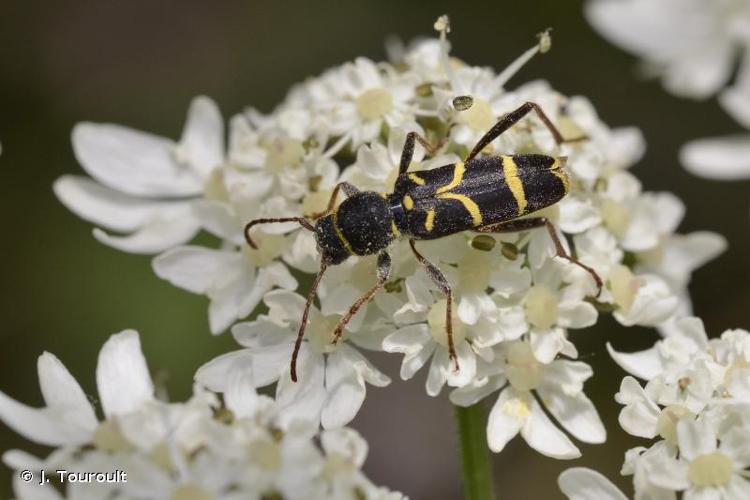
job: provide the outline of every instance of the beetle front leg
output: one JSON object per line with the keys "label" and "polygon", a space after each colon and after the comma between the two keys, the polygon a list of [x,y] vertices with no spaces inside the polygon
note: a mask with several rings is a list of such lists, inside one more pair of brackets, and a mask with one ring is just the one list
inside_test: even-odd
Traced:
{"label": "beetle front leg", "polygon": [[563,258],[587,271],[595,281],[597,288],[596,298],[601,294],[603,283],[600,277],[595,270],[568,254],[562,244],[553,224],[545,217],[531,217],[533,218],[519,219],[477,228],[473,231],[484,233],[502,233],[523,231],[540,227],[545,226],[555,246],[557,256]]}
{"label": "beetle front leg", "polygon": [[339,321],[333,333],[332,344],[336,344],[340,338],[346,326],[362,306],[371,300],[379,289],[383,287],[389,276],[392,268],[390,256],[386,252],[382,252],[378,255],[377,272],[377,282],[359,298],[355,301],[346,313]]}
{"label": "beetle front leg", "polygon": [[430,278],[446,296],[446,331],[449,355],[450,360],[454,362],[455,371],[459,371],[459,365],[454,343],[452,324],[452,290],[445,276],[439,268],[433,264],[415,249],[415,240],[410,239],[409,242],[411,249],[419,263],[423,266],[427,274]]}

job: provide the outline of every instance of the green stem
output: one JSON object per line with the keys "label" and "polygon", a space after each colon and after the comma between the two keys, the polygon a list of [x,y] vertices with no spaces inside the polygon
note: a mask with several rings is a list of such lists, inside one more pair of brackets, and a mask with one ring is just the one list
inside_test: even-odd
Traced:
{"label": "green stem", "polygon": [[455,406],[455,412],[462,455],[464,494],[465,500],[491,500],[495,499],[492,475],[490,457],[486,439],[486,414],[481,402],[469,407],[463,407]]}

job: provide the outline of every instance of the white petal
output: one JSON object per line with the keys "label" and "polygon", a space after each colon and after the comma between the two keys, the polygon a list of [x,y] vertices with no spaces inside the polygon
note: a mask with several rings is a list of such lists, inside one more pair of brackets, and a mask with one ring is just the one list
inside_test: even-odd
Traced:
{"label": "white petal", "polygon": [[345,458],[357,467],[361,467],[365,460],[368,450],[368,444],[356,430],[348,428],[343,429],[328,430],[321,432],[320,438],[322,447],[329,456],[335,453],[337,455]]}
{"label": "white petal", "polygon": [[683,418],[678,421],[677,426],[678,440],[681,456],[688,460],[692,460],[701,455],[712,453],[717,450],[717,443],[716,434],[712,427],[712,422],[708,418],[697,420]]}
{"label": "white petal", "polygon": [[607,350],[614,361],[622,368],[629,373],[639,378],[646,380],[650,380],[663,372],[665,368],[655,345],[647,350],[630,353],[624,353],[615,351],[611,344],[607,342]]}
{"label": "white petal", "polygon": [[198,96],[193,99],[190,106],[186,123],[181,138],[179,147],[183,149],[183,153],[189,158],[190,163],[203,177],[207,177],[212,170],[223,162],[224,148],[224,128],[222,116],[215,102],[206,96]]}
{"label": "white petal", "polygon": [[293,332],[285,326],[279,325],[269,320],[269,319],[261,315],[256,321],[239,323],[232,327],[232,334],[236,341],[245,348],[257,349],[281,343],[288,345],[292,338]]}
{"label": "white petal", "polygon": [[529,446],[546,456],[558,459],[570,459],[577,458],[581,456],[579,449],[575,446],[565,434],[556,427],[545,413],[537,401],[533,397],[529,397],[530,414],[521,429],[521,434]]}
{"label": "white petal", "polygon": [[558,322],[559,326],[566,328],[583,328],[594,325],[598,317],[597,309],[591,303],[583,301],[567,302],[561,303],[558,310],[559,314]]}
{"label": "white petal", "polygon": [[448,371],[453,369],[452,362],[449,362],[447,351],[446,349],[436,348],[431,361],[425,386],[427,394],[434,397],[439,394],[447,379]]}
{"label": "white petal", "polygon": [[397,330],[385,338],[382,345],[384,351],[391,353],[395,353],[414,354],[422,350],[427,342],[430,338],[429,328],[427,324],[420,323],[403,327]]}
{"label": "white petal", "polygon": [[296,420],[308,422],[316,424],[320,421],[321,415],[327,396],[324,384],[324,360],[322,354],[314,353],[304,344],[299,354],[297,366],[298,382],[291,381],[288,368],[280,376],[276,391],[276,398],[278,405],[281,425],[286,427]]}
{"label": "white petal", "polygon": [[588,443],[603,443],[606,439],[606,431],[593,403],[582,392],[575,395],[567,395],[558,390],[549,390],[545,387],[539,387],[538,392],[547,409],[568,432],[581,441]]}
{"label": "white petal", "polygon": [[461,341],[456,344],[456,355],[460,370],[456,371],[451,361],[447,375],[447,384],[453,387],[461,387],[473,380],[476,374],[476,358],[469,343],[465,341]]}
{"label": "white petal", "polygon": [[93,231],[93,236],[101,243],[125,252],[143,254],[155,254],[184,243],[192,239],[199,229],[198,221],[193,217],[190,207],[186,204],[175,204],[170,205],[167,209],[158,211],[134,233],[124,236],[113,236],[96,227]]}
{"label": "white petal", "polygon": [[157,276],[168,281],[176,286],[197,294],[205,294],[217,283],[224,283],[237,273],[238,266],[242,265],[242,256],[239,252],[218,250],[197,246],[181,246],[167,251],[154,258],[152,265]]}
{"label": "white petal", "polygon": [[109,124],[79,123],[74,128],[72,134],[73,147],[76,157],[86,171],[99,182],[115,190],[138,197],[180,197],[196,195],[202,191],[202,179],[189,169],[178,164],[174,158],[175,143],[171,140],[117,125]]}
{"label": "white petal", "polygon": [[35,443],[51,446],[74,445],[80,445],[88,443],[91,437],[90,429],[83,428],[73,423],[62,421],[58,415],[46,408],[38,409],[29,407],[16,401],[0,391],[0,418],[6,425],[25,438]]}
{"label": "white petal", "polygon": [[153,216],[154,212],[164,205],[168,205],[172,202],[159,202],[137,198],[122,193],[101,185],[87,177],[68,175],[57,178],[53,185],[53,190],[60,201],[70,210],[78,216],[88,221],[114,231],[129,232],[135,231]]}
{"label": "white petal", "polygon": [[519,394],[509,386],[501,392],[496,402],[493,406],[488,417],[487,432],[487,439],[489,448],[496,453],[500,452],[511,439],[516,436],[521,429],[530,411],[528,404],[530,396],[530,394]]}
{"label": "white petal", "polygon": [[576,196],[567,196],[558,204],[560,211],[559,227],[566,233],[577,234],[585,231],[595,226],[600,223],[601,217],[599,213],[590,201],[582,199]]}
{"label": "white petal", "polygon": [[[232,366],[236,364],[240,366],[244,365],[253,366],[253,353],[248,349],[243,349],[227,353],[215,358],[201,366],[197,371],[194,376],[195,381],[212,391],[217,392],[224,392],[228,386],[228,377]],[[253,378],[256,383],[258,381]]]}
{"label": "white petal", "polygon": [[327,429],[341,427],[349,423],[356,415],[364,401],[366,393],[365,384],[345,357],[338,353],[332,353],[328,358],[325,370],[325,382],[328,399],[322,411],[321,420],[322,426]]}
{"label": "white petal", "polygon": [[345,344],[338,348],[338,351],[364,380],[366,382],[377,387],[384,387],[390,384],[391,379],[375,367],[361,352],[347,344]]}
{"label": "white petal", "polygon": [[451,391],[450,396],[450,400],[454,405],[466,407],[477,403],[492,393],[496,391],[505,385],[507,381],[504,376],[496,376],[487,378],[480,381],[476,379],[469,384]]}
{"label": "white petal", "polygon": [[705,178],[723,180],[742,180],[750,177],[750,136],[730,136],[700,139],[689,142],[682,147],[680,153],[680,161],[687,170],[695,175]]}
{"label": "white petal", "polygon": [[543,330],[533,329],[530,333],[530,344],[536,359],[543,364],[547,364],[551,362],[562,349],[565,338],[563,330],[558,328]]}
{"label": "white petal", "polygon": [[100,351],[97,364],[96,377],[98,391],[105,417],[110,417],[135,411],[153,399],[154,389],[142,351],[138,333],[133,330],[126,330],[110,337]]}
{"label": "white petal", "polygon": [[94,430],[98,423],[94,410],[86,395],[78,383],[57,357],[45,351],[38,359],[37,365],[40,387],[46,404],[60,416],[62,420],[79,425],[83,429]]}
{"label": "white petal", "polygon": [[229,241],[236,245],[240,245],[245,244],[242,225],[231,205],[227,203],[209,200],[198,200],[193,205],[193,213],[200,226],[210,233],[224,240]]}
{"label": "white petal", "polygon": [[568,469],[559,475],[558,484],[563,493],[571,500],[627,500],[627,498],[616,486],[600,473],[590,469],[581,467],[577,467]]}
{"label": "white petal", "polygon": [[619,415],[618,420],[623,429],[632,435],[647,438],[654,438],[657,434],[657,422],[660,412],[659,408],[649,398],[638,382],[633,377],[627,376],[622,380],[619,392],[615,395],[615,399],[618,403],[626,405],[621,411]]}

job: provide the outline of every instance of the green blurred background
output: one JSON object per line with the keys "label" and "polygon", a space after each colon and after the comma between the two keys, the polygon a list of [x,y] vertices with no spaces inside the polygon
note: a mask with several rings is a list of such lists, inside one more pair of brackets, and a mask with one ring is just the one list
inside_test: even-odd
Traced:
{"label": "green blurred background", "polygon": [[[385,58],[383,39],[390,33],[408,40],[417,35],[432,35],[432,23],[440,13],[451,14],[454,54],[473,64],[503,67],[535,42],[535,33],[553,26],[553,51],[532,61],[512,83],[544,77],[564,93],[586,95],[594,102],[604,121],[614,126],[638,125],[647,137],[648,153],[634,171],[649,190],[672,190],[687,203],[688,213],[680,232],[707,228],[726,235],[731,249],[694,275],[691,290],[696,310],[714,336],[727,327],[745,326],[750,300],[748,279],[748,183],[719,183],[690,177],[676,161],[678,146],[690,138],[734,132],[738,127],[712,101],[699,103],[672,98],[655,82],[638,81],[633,58],[604,42],[583,20],[581,1],[412,2],[356,1],[340,2],[210,2],[173,1],[3,2],[0,20],[0,210],[2,220],[0,322],[0,390],[29,404],[40,405],[35,359],[45,349],[58,355],[95,401],[94,372],[98,350],[110,334],[129,327],[139,330],[150,368],[175,400],[189,395],[192,375],[200,364],[235,346],[229,335],[212,338],[207,328],[207,301],[173,287],[152,275],[149,258],[124,254],[98,244],[91,236],[91,226],[72,215],[52,196],[52,181],[64,173],[83,173],[73,157],[69,139],[72,126],[82,120],[114,122],[178,138],[190,98],[200,93],[214,97],[227,117],[250,104],[269,112],[293,83],[360,55],[378,60]],[[374,356],[374,361],[395,380],[387,389],[371,389],[354,426],[366,436],[371,448],[365,470],[376,483],[399,489],[415,499],[451,499],[460,497],[459,465],[451,409],[446,397],[430,398],[423,392],[424,373],[408,383],[399,380],[397,356]],[[615,422],[619,408],[612,400],[623,374],[610,360],[603,346],[608,339],[624,350],[649,347],[657,337],[653,330],[624,328],[605,318],[596,328],[573,333],[583,358],[594,366],[596,375],[586,388],[605,419],[610,438],[605,446],[582,446],[583,459],[567,462],[547,459],[530,450],[518,437],[494,461],[499,498],[561,498],[555,482],[559,472],[572,465],[593,465],[629,491],[629,479],[618,476],[625,449],[643,443],[626,436]],[[31,446],[0,423],[0,451],[20,447],[42,455],[46,448]],[[0,497],[10,494],[10,471],[0,472]]]}

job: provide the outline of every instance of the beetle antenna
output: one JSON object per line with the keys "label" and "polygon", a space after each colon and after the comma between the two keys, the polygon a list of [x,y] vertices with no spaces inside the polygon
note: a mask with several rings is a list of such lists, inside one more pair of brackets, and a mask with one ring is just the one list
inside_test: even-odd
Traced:
{"label": "beetle antenna", "polygon": [[315,297],[318,286],[327,267],[326,259],[321,259],[320,269],[314,280],[308,295],[304,311],[302,317],[291,360],[290,369],[291,378],[293,382],[297,382],[297,376],[296,367],[297,359],[307,325],[308,317],[310,308]]}
{"label": "beetle antenna", "polygon": [[310,231],[314,232],[315,230],[314,226],[306,218],[300,217],[287,217],[283,218],[262,218],[253,220],[246,224],[244,231],[245,238],[250,247],[257,250],[257,246],[250,236],[249,232],[251,228],[257,224],[293,222],[297,222],[304,228]]}

